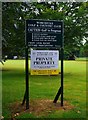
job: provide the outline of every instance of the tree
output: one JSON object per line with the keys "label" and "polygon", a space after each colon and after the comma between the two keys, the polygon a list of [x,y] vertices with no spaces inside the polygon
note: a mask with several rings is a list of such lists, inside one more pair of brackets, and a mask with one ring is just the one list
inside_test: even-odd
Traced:
{"label": "tree", "polygon": [[87,24],[88,22],[88,2],[75,2],[71,3],[55,2],[39,2],[41,3],[34,2],[30,3],[22,2],[15,3],[3,2],[2,5],[2,22],[3,20],[2,27],[3,38],[7,41],[7,46],[3,45],[3,57],[5,54],[12,55],[23,55],[24,51],[25,39],[25,19],[37,19],[62,20],[64,21],[64,42],[65,50],[67,53],[72,52],[74,52],[80,49],[80,48],[83,43],[82,43],[84,38],[85,39],[87,35],[86,34],[88,26]]}
{"label": "tree", "polygon": [[87,58],[88,56],[88,40],[84,45],[84,54]]}
{"label": "tree", "polygon": [[4,54],[2,55],[6,54],[11,55],[20,55],[21,53],[21,51],[24,47],[24,35],[25,37],[24,32],[24,20],[22,19],[20,20],[21,17],[23,17],[23,13],[21,9],[21,3],[16,3],[18,4],[14,3],[3,3],[2,16],[2,22],[3,20],[2,27],[2,32],[3,38],[7,41],[7,45],[6,47],[3,43],[3,48]]}

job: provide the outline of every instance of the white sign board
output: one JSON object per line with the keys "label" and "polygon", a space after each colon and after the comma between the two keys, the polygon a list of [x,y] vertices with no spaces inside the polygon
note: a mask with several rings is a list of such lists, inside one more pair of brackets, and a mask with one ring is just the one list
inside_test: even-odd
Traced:
{"label": "white sign board", "polygon": [[59,51],[57,50],[31,50],[31,75],[54,75],[59,73],[58,66],[59,68],[58,64],[59,66],[58,62],[59,64],[58,60],[59,62]]}

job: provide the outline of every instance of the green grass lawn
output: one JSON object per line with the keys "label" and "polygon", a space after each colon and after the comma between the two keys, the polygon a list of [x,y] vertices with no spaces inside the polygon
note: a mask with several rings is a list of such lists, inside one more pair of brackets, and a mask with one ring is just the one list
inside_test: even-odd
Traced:
{"label": "green grass lawn", "polygon": [[[62,110],[57,110],[50,112],[46,117],[46,115],[41,116],[41,117],[46,118],[80,118],[80,120],[83,118],[86,118],[86,61],[80,61],[76,60],[78,61],[64,61],[64,101],[67,101],[69,104],[74,106],[74,109],[64,111]],[[14,103],[17,102],[21,102],[23,99],[24,94],[25,90],[25,61],[23,60],[7,60],[5,64],[2,68],[2,114],[5,118],[9,118],[11,115],[11,110],[9,106]],[[29,74],[29,86],[30,100],[34,100],[45,99],[53,100],[60,86],[60,75],[58,76],[30,76]],[[26,113],[26,112],[18,116],[18,118],[36,118],[37,116],[32,113]],[[1,64],[0,66],[2,66]]]}

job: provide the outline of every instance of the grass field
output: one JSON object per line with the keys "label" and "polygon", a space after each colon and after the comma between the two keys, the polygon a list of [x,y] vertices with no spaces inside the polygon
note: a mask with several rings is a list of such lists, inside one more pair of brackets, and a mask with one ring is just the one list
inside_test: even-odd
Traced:
{"label": "grass field", "polygon": [[[24,112],[15,117],[20,118],[43,118],[78,118],[81,120],[82,118],[86,118],[86,61],[80,61],[76,60],[78,61],[64,61],[64,101],[66,101],[70,105],[74,106],[74,108],[69,110],[54,110],[50,112],[49,111],[47,115],[44,114],[40,116],[38,116],[32,113]],[[11,110],[10,106],[16,102],[21,102],[23,99],[24,94],[25,90],[25,61],[23,60],[7,60],[5,64],[2,68],[2,108],[2,115],[6,118],[10,118],[11,116]],[[29,81],[30,101],[33,100],[53,100],[60,86],[60,75],[56,76],[28,76],[30,77]],[[2,66],[1,64],[0,66]]]}

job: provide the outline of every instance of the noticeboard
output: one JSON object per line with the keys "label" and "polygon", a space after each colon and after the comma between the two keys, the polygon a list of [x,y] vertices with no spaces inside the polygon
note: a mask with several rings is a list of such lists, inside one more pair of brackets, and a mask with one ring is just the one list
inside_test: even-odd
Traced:
{"label": "noticeboard", "polygon": [[42,47],[46,48],[44,47],[53,48],[53,47],[56,48],[61,47],[62,45],[63,34],[62,36],[63,32],[63,24],[62,26],[63,22],[62,21],[42,20],[26,20],[26,41],[28,42],[28,46],[30,47],[34,47],[41,48],[39,47],[44,48]]}
{"label": "noticeboard", "polygon": [[57,75],[59,72],[58,68],[59,69],[58,59],[59,61],[59,51],[57,50],[31,50],[31,75]]}
{"label": "noticeboard", "polygon": [[[42,48],[46,49],[46,48],[50,49],[55,48],[56,49],[60,48],[61,60],[61,84],[60,88],[59,88],[57,93],[53,102],[56,103],[60,95],[61,95],[61,106],[63,106],[63,62],[64,46],[63,48],[64,38],[63,39],[64,34],[63,21],[49,20],[26,20],[25,29],[26,27],[25,34],[25,39],[26,41],[25,46],[26,64],[25,63],[26,69],[26,89],[23,101],[22,105],[23,104],[24,104],[26,99],[26,109],[29,109],[29,76],[28,59],[28,49],[31,48],[38,48],[42,49]],[[41,50],[35,51],[31,51],[31,75],[57,75],[59,72],[58,67],[59,69],[58,63],[59,59],[59,51],[54,51],[54,49],[51,52],[50,50],[44,51],[46,50],[40,51]],[[43,56],[39,53],[42,53],[45,52],[43,58],[42,57]],[[37,60],[37,58],[39,54],[40,58],[38,58]],[[50,54],[52,53],[53,53],[51,57]],[[42,58],[42,60],[40,59]],[[45,54],[46,53],[48,54]],[[51,58],[48,58],[49,57]],[[39,62],[38,60],[39,59]]]}

